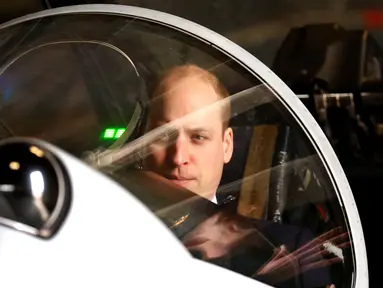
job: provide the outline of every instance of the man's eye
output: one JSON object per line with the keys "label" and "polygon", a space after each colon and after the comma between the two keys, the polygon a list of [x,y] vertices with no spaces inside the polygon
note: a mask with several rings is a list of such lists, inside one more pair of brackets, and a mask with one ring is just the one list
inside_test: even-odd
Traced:
{"label": "man's eye", "polygon": [[192,139],[198,141],[202,141],[206,139],[206,137],[202,135],[200,135],[196,134],[198,135],[194,135],[193,134]]}

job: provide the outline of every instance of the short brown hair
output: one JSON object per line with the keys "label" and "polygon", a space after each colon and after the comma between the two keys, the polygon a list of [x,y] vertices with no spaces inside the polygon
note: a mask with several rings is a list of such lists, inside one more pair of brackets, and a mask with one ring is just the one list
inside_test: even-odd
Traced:
{"label": "short brown hair", "polygon": [[[185,64],[180,66],[176,66],[172,68],[162,75],[157,84],[152,95],[150,95],[150,100],[154,100],[162,95],[167,92],[167,85],[170,80],[174,81],[183,79],[189,77],[194,77],[199,78],[203,81],[212,86],[217,95],[222,99],[228,99],[229,93],[219,80],[213,73],[194,64]],[[224,130],[229,126],[230,115],[231,111],[230,103],[229,99],[224,106],[222,115],[224,120],[223,122]]]}

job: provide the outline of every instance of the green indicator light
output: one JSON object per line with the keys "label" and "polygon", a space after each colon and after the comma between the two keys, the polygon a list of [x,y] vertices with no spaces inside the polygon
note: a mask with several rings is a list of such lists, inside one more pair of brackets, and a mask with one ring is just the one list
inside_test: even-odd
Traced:
{"label": "green indicator light", "polygon": [[115,129],[111,128],[107,128],[107,130],[106,128],[103,134],[103,138],[107,139],[111,139],[114,138],[115,133]]}
{"label": "green indicator light", "polygon": [[102,138],[105,139],[118,139],[124,133],[126,129],[124,128],[106,128],[102,134]]}
{"label": "green indicator light", "polygon": [[121,128],[119,129],[117,129],[116,134],[115,132],[114,138],[117,139],[125,132],[125,129]]}

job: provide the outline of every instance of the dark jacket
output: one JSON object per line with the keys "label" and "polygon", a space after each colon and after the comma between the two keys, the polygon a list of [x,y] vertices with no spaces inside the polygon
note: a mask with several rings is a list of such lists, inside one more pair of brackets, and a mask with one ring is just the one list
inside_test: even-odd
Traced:
{"label": "dark jacket", "polygon": [[[273,223],[275,222],[259,219],[251,219],[251,221],[259,232],[275,247],[279,247],[284,244],[289,252],[293,252],[314,239],[314,235],[307,229],[285,224]],[[272,255],[271,251],[266,251],[262,249],[253,248],[249,249],[240,250],[234,255],[230,255],[229,259],[216,259],[212,261],[219,265],[223,266],[237,272],[250,277],[269,260]],[[298,273],[298,276],[278,284],[272,283],[265,277],[253,277],[265,283],[278,287],[300,287],[305,288],[324,287],[331,284],[329,269],[325,267],[316,269],[303,273]],[[234,214],[238,203],[236,196],[231,193],[226,195],[217,195],[218,204]]]}

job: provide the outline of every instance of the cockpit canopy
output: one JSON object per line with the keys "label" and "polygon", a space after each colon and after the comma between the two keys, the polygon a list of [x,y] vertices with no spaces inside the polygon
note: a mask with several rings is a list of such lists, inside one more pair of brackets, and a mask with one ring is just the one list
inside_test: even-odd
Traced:
{"label": "cockpit canopy", "polygon": [[[251,221],[244,226],[256,223],[257,235],[263,234],[262,246],[267,253],[250,254],[242,259],[247,241],[235,241],[235,249],[223,257],[207,257],[191,251],[194,256],[276,286],[291,284],[295,287],[313,287],[334,284],[338,287],[350,287],[354,280],[356,269],[355,246],[352,242],[355,232],[349,222],[350,213],[355,213],[355,207],[345,207],[342,193],[350,194],[349,186],[336,182],[344,178],[328,144],[304,107],[284,85],[259,62],[227,40],[189,22],[163,14],[125,7],[127,13],[101,11],[67,12],[39,15],[2,26],[0,34],[0,140],[21,135],[45,140],[87,162],[117,181],[154,212],[187,247],[188,234],[214,219],[219,207],[228,204],[235,221]],[[148,145],[170,130],[166,124],[149,131],[145,129],[149,109],[153,106],[151,96],[159,79],[168,69],[185,64],[193,64],[214,74],[228,91],[231,110],[228,121],[233,131],[233,157],[224,165],[222,177],[216,192],[220,206],[198,197],[188,189],[177,187],[162,175],[143,170],[140,164],[148,154]],[[303,268],[294,268],[292,274],[286,277],[281,267],[271,272],[279,277],[266,277],[261,269],[277,249],[288,242],[288,254],[295,256],[294,261],[311,261],[306,255],[317,256],[325,262],[318,262],[322,269],[305,272]],[[253,268],[241,265],[260,256]],[[303,286],[296,286],[298,280]]]}

